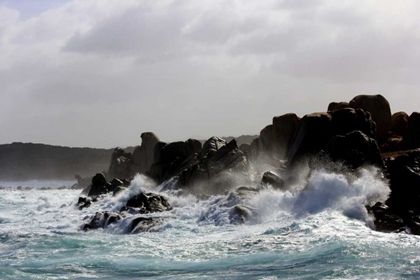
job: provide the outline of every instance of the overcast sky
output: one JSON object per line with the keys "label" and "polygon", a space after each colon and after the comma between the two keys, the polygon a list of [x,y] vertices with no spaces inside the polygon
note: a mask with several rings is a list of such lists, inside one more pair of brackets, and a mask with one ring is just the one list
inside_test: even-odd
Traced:
{"label": "overcast sky", "polygon": [[294,112],[301,116],[316,111],[325,111],[331,101],[348,101],[358,94],[382,94],[391,102],[391,111],[420,111],[420,1],[414,0],[341,1],[331,0],[236,1],[220,0],[139,1],[135,0],[36,0],[0,1],[0,143],[23,142],[45,143],[65,146],[114,147],[140,144],[140,133],[153,130],[163,141],[185,140],[190,137],[205,139],[213,135],[224,136],[248,134],[258,134],[261,129],[272,121],[273,116]]}

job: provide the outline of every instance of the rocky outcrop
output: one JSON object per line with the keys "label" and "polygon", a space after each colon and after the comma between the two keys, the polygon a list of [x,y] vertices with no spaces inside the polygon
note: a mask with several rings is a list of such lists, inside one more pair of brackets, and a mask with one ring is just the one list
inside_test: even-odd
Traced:
{"label": "rocky outcrop", "polygon": [[104,175],[101,173],[97,173],[92,179],[92,183],[82,191],[81,196],[91,197],[101,195],[111,191],[108,185]]}
{"label": "rocky outcrop", "polygon": [[411,151],[398,156],[394,159],[388,159],[386,163],[388,176],[390,181],[391,195],[387,204],[392,207],[401,211],[416,210],[420,202],[420,149]]}
{"label": "rocky outcrop", "polygon": [[276,166],[279,160],[286,159],[293,137],[297,129],[300,118],[295,114],[290,113],[279,116],[273,117],[272,123],[261,130],[259,137],[253,140],[250,146],[249,154],[251,161],[256,162],[264,161]]}
{"label": "rocky outcrop", "polygon": [[[106,228],[110,225],[125,219],[129,221],[125,223],[128,227],[124,230],[128,233],[138,233],[151,230],[154,227],[160,224],[163,220],[162,218],[138,216],[139,214],[143,215],[152,213],[168,211],[172,209],[167,199],[163,196],[152,193],[142,193],[130,198],[122,209],[117,213],[106,211],[100,212],[96,212],[96,214],[90,217],[84,218],[88,220],[88,222],[82,225],[81,229],[86,231],[89,230],[101,228]],[[90,200],[86,197],[84,203],[91,203],[98,199],[98,197]],[[81,198],[79,198],[79,205],[81,202]]]}
{"label": "rocky outcrop", "polygon": [[86,231],[101,228],[105,228],[112,224],[117,222],[121,220],[122,217],[119,214],[106,211],[102,212],[98,212],[94,215],[91,217],[89,222],[82,225],[82,230]]}
{"label": "rocky outcrop", "polygon": [[227,143],[223,139],[216,137],[211,137],[204,145],[200,153],[195,157],[191,157],[186,165],[178,175],[180,186],[184,186],[191,191],[198,191],[190,187],[200,185],[200,194],[222,193],[227,189],[238,183],[241,179],[248,178],[248,161],[244,153],[238,148],[235,139]]}
{"label": "rocky outcrop", "polygon": [[290,148],[291,142],[299,124],[300,118],[295,114],[290,113],[284,115],[273,117],[273,142],[271,145],[274,152],[279,159],[286,159],[288,151]]}
{"label": "rocky outcrop", "polygon": [[238,148],[235,139],[228,143],[224,140],[218,137],[213,137],[206,141],[201,149],[198,141],[190,139],[186,142],[162,143],[158,143],[155,148],[155,162],[150,170],[150,174],[159,184],[174,177],[177,182],[176,188],[181,188],[190,192],[199,192],[202,194],[206,193],[223,192],[227,185],[231,186],[232,180],[236,180],[241,173],[245,175],[247,173],[248,161],[244,153]]}
{"label": "rocky outcrop", "polygon": [[146,174],[149,170],[154,161],[154,153],[156,144],[159,143],[159,138],[152,132],[146,132],[141,134],[142,144],[134,149],[133,153],[126,153],[122,148],[116,148],[113,153],[111,159],[110,165],[107,174],[107,179],[111,180],[114,178],[127,179],[132,177],[137,174]]}
{"label": "rocky outcrop", "polygon": [[347,102],[331,102],[329,105],[327,110],[328,112],[342,109],[350,107],[349,103]]}
{"label": "rocky outcrop", "polygon": [[284,190],[284,181],[277,175],[275,173],[271,171],[268,171],[264,173],[261,181],[261,185],[264,186],[270,186],[274,188],[274,189],[283,190]]}
{"label": "rocky outcrop", "polygon": [[[371,118],[370,114],[360,109],[345,108],[327,113],[316,113],[304,116],[300,122],[296,133],[293,139],[288,158],[289,165],[292,166],[309,156],[318,154],[321,151],[327,151],[328,145],[333,137],[340,136],[344,136],[349,133],[355,131],[360,131],[369,138],[368,142],[376,141],[372,137],[374,136],[376,127]],[[342,155],[349,152],[338,152],[338,147],[342,149],[346,148],[342,145],[348,144],[347,140],[339,138],[334,138],[330,145],[329,151],[333,152],[339,158],[338,154]],[[375,150],[371,153],[377,153],[376,145],[367,145]],[[360,138],[360,143],[364,143],[364,135]],[[349,135],[350,139],[355,135]]]}
{"label": "rocky outcrop", "polygon": [[131,159],[130,175],[133,176],[138,173],[140,174],[144,174],[150,170],[150,168],[154,161],[154,146],[161,140],[152,132],[146,132],[141,134],[142,141],[141,146],[137,146],[133,152]]}
{"label": "rocky outcrop", "polygon": [[392,115],[391,120],[391,127],[390,132],[401,136],[407,136],[409,129],[409,117],[407,113],[403,112],[397,112]]}
{"label": "rocky outcrop", "polygon": [[360,167],[364,165],[370,165],[383,166],[379,148],[375,140],[369,137],[360,131],[353,131],[343,136],[341,135],[336,135],[332,137],[326,147],[326,151],[333,161],[337,161],[342,162],[354,169]]}
{"label": "rocky outcrop", "polygon": [[163,196],[151,193],[141,193],[129,199],[126,204],[120,211],[127,211],[134,208],[137,212],[143,214],[150,213],[167,211],[172,209],[167,199]]}
{"label": "rocky outcrop", "polygon": [[391,111],[389,103],[382,95],[360,95],[355,97],[349,102],[349,106],[356,109],[359,108],[371,113],[372,119],[376,124],[377,129],[376,134],[376,139],[379,145],[381,145],[386,141],[387,135],[392,125],[391,115]]}
{"label": "rocky outcrop", "polygon": [[368,210],[375,216],[375,223],[377,230],[389,232],[393,231],[397,232],[404,231],[408,227],[408,231],[414,234],[420,234],[420,149],[397,154],[394,158],[390,157],[386,162],[386,174],[389,180],[391,192],[389,199],[386,202],[386,204],[377,204],[373,207],[368,207]]}
{"label": "rocky outcrop", "polygon": [[177,142],[169,143],[159,142],[155,145],[154,154],[154,162],[151,167],[149,172],[150,176],[154,179],[159,183],[161,183],[169,179],[179,173],[182,169],[190,164],[193,159],[197,157],[201,150],[201,143],[197,140],[193,139],[189,139],[184,142]]}
{"label": "rocky outcrop", "polygon": [[131,176],[130,169],[131,171],[131,153],[127,153],[122,149],[118,147],[114,150],[114,151],[112,155],[107,177],[108,180],[112,180],[114,178],[130,178]]}

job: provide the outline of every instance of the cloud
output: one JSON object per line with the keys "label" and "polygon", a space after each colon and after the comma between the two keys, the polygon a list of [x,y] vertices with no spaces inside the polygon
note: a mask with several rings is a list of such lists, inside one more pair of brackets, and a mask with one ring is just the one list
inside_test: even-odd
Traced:
{"label": "cloud", "polygon": [[231,1],[216,0],[199,2],[191,0],[137,1],[74,0],[50,8],[29,18],[21,18],[19,10],[0,6],[0,81],[1,85],[0,126],[10,132],[0,137],[0,142],[23,141],[34,141],[77,146],[109,146],[136,144],[140,133],[147,130],[156,131],[165,141],[182,140],[193,135],[205,138],[215,135],[235,135],[257,133],[276,115],[289,112],[306,113],[325,110],[329,102],[347,100],[358,94],[382,94],[389,99],[394,109],[411,111],[416,110],[419,64],[419,24],[417,20],[420,4],[410,0],[404,2],[369,0],[363,2],[322,0],[310,1],[297,0]]}

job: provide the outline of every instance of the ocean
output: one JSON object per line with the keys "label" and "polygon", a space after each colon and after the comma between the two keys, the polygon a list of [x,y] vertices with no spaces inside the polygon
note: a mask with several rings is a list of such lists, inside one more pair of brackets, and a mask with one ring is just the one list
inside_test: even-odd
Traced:
{"label": "ocean", "polygon": [[[363,171],[354,178],[321,170],[312,173],[304,186],[298,183],[290,191],[282,192],[268,187],[251,195],[239,195],[233,190],[222,195],[214,195],[200,201],[193,196],[178,196],[172,190],[160,191],[166,196],[173,207],[171,211],[149,214],[150,216],[162,218],[163,222],[148,232],[133,234],[127,233],[127,226],[133,217],[128,214],[124,219],[104,229],[82,231],[81,226],[95,213],[103,210],[116,211],[122,207],[130,196],[141,191],[159,192],[159,188],[142,176],[136,176],[128,190],[114,197],[110,195],[82,210],[78,210],[76,205],[80,190],[62,189],[58,187],[73,185],[71,181],[0,182],[5,188],[0,189],[0,279],[420,279],[420,237],[408,234],[383,233],[375,231],[373,220],[366,211],[364,205],[386,199],[390,190],[374,169]],[[232,208],[236,205],[242,205],[252,210],[252,214],[244,224],[235,223],[232,217]]]}

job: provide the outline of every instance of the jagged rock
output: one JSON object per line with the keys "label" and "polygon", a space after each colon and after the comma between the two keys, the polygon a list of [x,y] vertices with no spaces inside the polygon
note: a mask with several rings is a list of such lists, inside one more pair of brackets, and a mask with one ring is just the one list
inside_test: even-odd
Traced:
{"label": "jagged rock", "polygon": [[273,143],[271,144],[273,152],[278,158],[283,159],[287,158],[287,153],[289,150],[293,137],[296,132],[300,119],[296,114],[290,113],[279,116],[273,117]]}
{"label": "jagged rock", "polygon": [[361,131],[354,131],[349,133],[344,136],[338,135],[332,137],[329,142],[326,148],[326,151],[330,156],[333,161],[338,161],[343,162],[347,165],[353,168],[357,168],[367,164],[377,165],[378,166],[383,167],[383,163],[380,155],[380,151],[377,144],[375,140],[369,137]]}
{"label": "jagged rock", "polygon": [[92,181],[92,177],[87,177],[83,178],[79,175],[75,175],[75,177],[77,181],[77,186],[75,186],[76,184],[73,186],[72,185],[72,189],[83,189],[87,187],[91,182]]}
{"label": "jagged rock", "polygon": [[252,209],[249,208],[249,207],[242,205],[236,205],[231,208],[228,213],[229,215],[229,220],[231,224],[242,224],[246,222],[252,214]]}
{"label": "jagged rock", "polygon": [[89,197],[98,196],[106,193],[109,192],[109,188],[106,181],[105,176],[101,173],[97,173],[92,179],[92,183],[82,191],[81,195]]}
{"label": "jagged rock", "polygon": [[342,109],[350,107],[348,102],[331,102],[329,105],[327,110],[328,112]]}
{"label": "jagged rock", "polygon": [[81,229],[85,231],[93,229],[104,228],[108,227],[109,225],[118,221],[121,219],[121,216],[115,213],[114,213],[106,211],[102,212],[98,212],[93,216],[89,222],[89,223],[83,225]]}
{"label": "jagged rock", "polygon": [[234,139],[227,143],[222,139],[217,137],[213,137],[206,141],[199,155],[190,159],[187,164],[182,167],[177,175],[179,187],[185,187],[191,191],[195,191],[189,187],[195,185],[200,185],[201,189],[200,194],[211,193],[223,193],[227,187],[231,187],[235,183],[242,180],[241,174],[245,179],[247,172],[248,162],[246,157],[242,151],[238,148],[235,140]]}
{"label": "jagged rock", "polygon": [[326,113],[313,113],[315,114],[305,115],[300,122],[296,133],[294,136],[289,152],[288,160],[290,166],[298,162],[306,156],[309,155],[318,153],[324,146],[329,139],[330,130],[331,122],[331,115]]}
{"label": "jagged rock", "polygon": [[142,141],[141,146],[137,146],[133,152],[132,157],[131,155],[130,175],[133,176],[138,173],[140,174],[144,174],[150,170],[150,168],[154,161],[154,149],[156,144],[160,141],[158,137],[152,132],[145,132],[141,134]]}
{"label": "jagged rock", "polygon": [[151,193],[143,194],[145,193],[141,193],[129,199],[126,204],[121,211],[125,211],[130,208],[138,208],[139,213],[146,213],[161,212],[171,210],[171,207],[167,199],[163,196]]}
{"label": "jagged rock", "polygon": [[271,124],[272,125],[268,125],[263,129],[261,130],[259,139],[261,144],[259,152],[265,153],[269,153],[272,152],[273,140],[274,139],[273,132],[273,125]]}
{"label": "jagged rock", "polygon": [[419,195],[420,197],[420,149],[410,151],[398,156],[394,159],[391,159],[386,162],[388,176],[390,183],[391,194],[387,204],[401,212],[406,212],[412,210],[416,210],[420,202]]}
{"label": "jagged rock", "polygon": [[201,150],[201,143],[197,140],[193,139],[189,139],[184,142],[175,142],[167,144],[162,142],[157,143],[155,147],[154,154],[154,163],[151,167],[149,173],[151,177],[160,183],[171,178],[194,161]]}
{"label": "jagged rock", "polygon": [[133,234],[144,232],[154,231],[154,228],[162,223],[163,219],[159,218],[145,217],[138,217],[134,219],[133,219],[129,227],[129,232]]}
{"label": "jagged rock", "polygon": [[116,148],[113,153],[111,159],[110,166],[108,172],[107,178],[108,180],[112,180],[114,178],[127,178],[131,177],[130,171],[131,165],[131,153],[128,153],[124,152],[124,150],[120,148]]}
{"label": "jagged rock", "polygon": [[361,109],[344,108],[344,109],[337,110],[330,112],[331,118],[331,126],[329,134],[331,136],[341,135],[345,135],[350,132],[357,130],[361,131],[366,135],[371,138],[375,138],[376,130],[376,124],[372,121],[370,113],[366,112]]}
{"label": "jagged rock", "polygon": [[244,143],[240,145],[239,148],[244,154],[248,154],[248,153],[250,150],[250,144]]}
{"label": "jagged rock", "polygon": [[219,150],[221,148],[226,145],[227,142],[224,139],[217,137],[214,136],[207,140],[203,145],[203,147],[200,153],[200,157],[202,158],[211,156],[213,154]]}
{"label": "jagged rock", "polygon": [[376,139],[381,146],[386,140],[388,132],[391,128],[392,123],[391,120],[391,111],[389,103],[382,95],[360,95],[355,97],[349,102],[349,106],[355,109],[360,108],[371,113],[372,119],[376,124],[377,130]]}
{"label": "jagged rock", "polygon": [[405,231],[405,224],[402,218],[398,215],[390,208],[382,203],[378,202],[373,207],[367,207],[368,211],[375,217],[374,223],[377,231],[388,232],[400,232]]}
{"label": "jagged rock", "polygon": [[97,173],[92,179],[92,185],[97,186],[105,186],[107,183],[105,176],[101,173]]}
{"label": "jagged rock", "polygon": [[296,133],[293,139],[288,158],[289,166],[292,166],[308,156],[319,154],[320,152],[325,150],[332,137],[340,135],[344,136],[352,131],[359,130],[371,138],[375,135],[375,125],[371,118],[370,114],[360,109],[345,108],[327,113],[316,113],[304,116],[300,122]]}
{"label": "jagged rock", "polygon": [[261,185],[264,186],[270,185],[271,186],[276,189],[282,190],[284,186],[284,181],[273,172],[272,171],[268,171],[264,173],[261,181]]}

